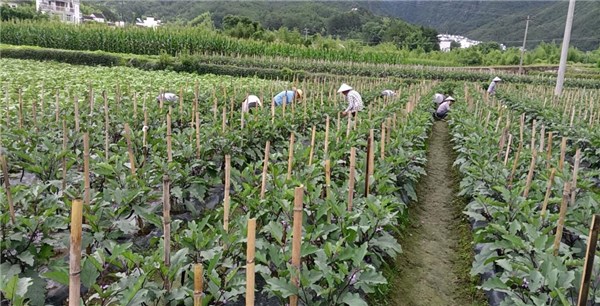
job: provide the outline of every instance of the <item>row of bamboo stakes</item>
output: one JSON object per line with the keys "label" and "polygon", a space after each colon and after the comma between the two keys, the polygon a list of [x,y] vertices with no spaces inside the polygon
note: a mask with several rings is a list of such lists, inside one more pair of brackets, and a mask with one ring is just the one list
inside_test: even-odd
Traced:
{"label": "row of bamboo stakes", "polygon": [[[89,135],[86,131],[83,136],[84,152],[84,201],[77,199],[72,202],[71,227],[71,232],[69,294],[69,305],[78,305],[80,296],[81,250],[81,231],[83,219],[83,204],[90,205],[89,159],[90,155]],[[303,185],[295,189],[293,255],[292,263],[299,271],[300,265],[300,247],[302,223],[302,205]],[[164,242],[164,266],[170,266],[170,180],[168,175],[163,175],[163,220]],[[248,219],[247,269],[247,305],[254,305],[254,292],[253,288],[254,280],[254,255],[255,219]],[[365,182],[365,197],[369,192],[369,186],[374,170],[374,157],[373,150],[374,132],[372,128],[369,133],[367,152],[366,172],[368,176]],[[194,264],[194,305],[202,305],[203,269],[201,264]],[[230,157],[226,155],[226,170],[225,181],[227,187],[224,202],[224,229],[228,231],[229,215]],[[348,210],[352,210],[356,149],[351,147]],[[124,129],[132,176],[136,173],[135,162],[131,141],[131,131],[129,125],[125,122]],[[381,158],[384,158],[385,143],[390,141],[392,119],[388,118],[382,125],[381,146]],[[266,173],[268,166],[270,143],[265,144],[265,155],[260,199],[264,198],[266,190]],[[167,116],[167,142],[168,160],[172,162],[171,137],[171,108]],[[105,105],[105,157],[108,158],[108,109],[106,95],[103,93]],[[294,133],[290,137],[290,152],[288,164],[288,179],[291,175],[294,141]],[[330,162],[327,158],[325,165],[327,187],[331,184]],[[327,115],[324,147],[327,154],[329,134],[329,118]],[[4,177],[8,178],[7,162],[5,157],[0,155]],[[311,151],[309,163],[312,163],[313,154],[312,149],[315,139],[315,128],[313,125],[311,140]],[[63,120],[63,149],[65,149],[67,141],[65,120]],[[10,186],[9,179],[4,179],[7,193],[10,199]],[[290,301],[291,305],[297,305],[297,296],[291,296]],[[11,219],[14,224],[14,205],[9,205],[11,212]],[[66,177],[66,160],[63,158],[63,177]],[[297,272],[291,281],[298,286]],[[170,291],[170,284],[166,280],[165,289]],[[198,112],[196,112],[196,130],[198,130]],[[396,128],[396,115],[394,114],[393,127]],[[147,121],[147,113],[145,113],[145,124]],[[331,192],[327,189],[327,197]],[[63,181],[63,187],[67,184]]]}
{"label": "row of bamboo stakes", "polygon": [[[523,197],[527,198],[530,190],[537,160],[538,154],[544,152],[544,144],[547,134],[546,153],[546,168],[551,172],[546,185],[543,202],[540,214],[541,218],[545,220],[549,200],[552,194],[552,188],[557,168],[551,167],[552,147],[554,133],[551,131],[546,133],[544,124],[540,129],[539,146],[536,145],[537,121],[533,119],[531,129],[531,162],[527,173],[526,184],[523,193]],[[575,155],[571,181],[566,181],[563,186],[560,208],[553,245],[553,254],[558,257],[568,206],[575,205],[578,174],[581,158],[581,151],[578,147]],[[600,226],[600,215],[594,215],[591,223],[584,267],[584,275],[581,281],[577,306],[587,305],[590,282],[593,269],[593,264]],[[509,132],[510,122],[510,114],[506,114],[506,127],[500,133],[498,158],[501,158],[507,137],[508,143],[503,163],[506,167],[512,141],[512,136]],[[524,142],[523,135],[525,124],[525,113],[520,115],[519,145],[515,154],[514,161],[509,179],[509,186],[512,185],[520,155]],[[561,140],[558,170],[564,173],[567,137],[563,136]],[[502,119],[502,108],[498,107],[499,114],[495,129],[497,133]],[[489,110],[484,127],[489,125],[490,112]],[[574,110],[571,114],[570,124],[573,124]],[[480,117],[484,112],[475,114]]]}

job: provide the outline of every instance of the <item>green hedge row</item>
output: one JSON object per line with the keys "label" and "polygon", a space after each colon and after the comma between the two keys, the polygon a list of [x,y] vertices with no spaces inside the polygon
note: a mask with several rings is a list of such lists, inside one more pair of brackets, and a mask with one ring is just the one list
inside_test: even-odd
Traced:
{"label": "green hedge row", "polygon": [[[222,75],[288,80],[295,78],[301,80],[307,77],[339,75],[380,78],[417,79],[431,79],[449,81],[489,82],[490,74],[484,73],[457,71],[446,71],[433,69],[404,67],[387,65],[381,66],[360,63],[351,65],[341,62],[288,60],[284,58],[244,57],[232,57],[197,54],[193,55],[182,55],[174,57],[168,55],[150,56],[113,53],[98,51],[76,51],[23,46],[0,45],[0,56],[10,58],[41,60],[50,60],[81,65],[124,66],[147,70],[168,70],[204,74],[208,73]],[[554,85],[555,79],[551,77],[508,75],[500,75],[506,82],[535,84],[540,85]],[[564,81],[566,87],[600,88],[600,83],[595,79],[568,79]]]}

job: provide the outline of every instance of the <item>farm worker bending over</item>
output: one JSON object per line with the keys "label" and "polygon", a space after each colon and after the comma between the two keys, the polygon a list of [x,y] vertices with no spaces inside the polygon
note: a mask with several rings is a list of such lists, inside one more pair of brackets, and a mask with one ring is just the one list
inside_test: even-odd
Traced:
{"label": "farm worker bending over", "polygon": [[454,98],[450,96],[448,96],[439,106],[434,114],[434,118],[439,119],[444,119],[447,115],[450,110],[451,105],[455,102]]}
{"label": "farm worker bending over", "polygon": [[343,117],[349,114],[356,116],[357,112],[364,110],[363,109],[363,102],[360,94],[355,90],[347,84],[343,83],[340,87],[337,92],[342,93],[345,97],[346,101],[348,102],[348,106],[342,113]]}
{"label": "farm worker bending over", "polygon": [[499,77],[495,77],[490,84],[487,90],[487,93],[490,95],[494,95],[496,90],[496,86],[498,82],[502,81]]}
{"label": "farm worker bending over", "polygon": [[286,104],[290,104],[293,100],[294,101],[302,99],[303,95],[303,91],[300,89],[296,89],[294,86],[291,91],[289,90],[283,91],[276,95],[273,99],[274,102],[276,106],[281,106],[283,103],[285,98]]}
{"label": "farm worker bending over", "polygon": [[165,101],[172,102],[177,102],[179,98],[178,97],[177,95],[173,93],[167,92],[168,93],[164,93],[161,95],[159,94],[156,99],[158,103],[159,102],[160,102],[162,95],[162,101],[165,102]]}
{"label": "farm worker bending over", "polygon": [[397,96],[396,95],[396,93],[392,90],[383,90],[380,95],[380,97],[389,97],[389,98]]}
{"label": "farm worker bending over", "polygon": [[439,106],[446,98],[447,97],[443,94],[439,93],[435,93],[433,99],[434,104],[435,102],[436,107],[440,107]]}
{"label": "farm worker bending over", "polygon": [[260,107],[262,106],[260,99],[256,96],[254,95],[250,95],[243,101],[242,106],[242,111],[245,112],[249,112],[250,109]]}

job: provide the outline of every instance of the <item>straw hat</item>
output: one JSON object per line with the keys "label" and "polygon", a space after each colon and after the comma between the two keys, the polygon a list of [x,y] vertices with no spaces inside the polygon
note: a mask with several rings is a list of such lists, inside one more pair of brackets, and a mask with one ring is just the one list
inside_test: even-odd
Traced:
{"label": "straw hat", "polygon": [[301,98],[303,97],[303,91],[301,89],[297,89],[296,91],[297,95]]}
{"label": "straw hat", "polygon": [[448,96],[445,100],[446,101],[456,101],[452,96]]}
{"label": "straw hat", "polygon": [[354,89],[353,88],[345,83],[343,83],[338,90],[337,93],[341,93],[347,91]]}
{"label": "straw hat", "polygon": [[499,77],[496,77],[492,80],[495,82],[502,81]]}

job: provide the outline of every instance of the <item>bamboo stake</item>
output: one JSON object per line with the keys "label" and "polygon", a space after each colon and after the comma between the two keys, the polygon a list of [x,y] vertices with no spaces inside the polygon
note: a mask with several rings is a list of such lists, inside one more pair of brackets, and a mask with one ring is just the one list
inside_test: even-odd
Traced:
{"label": "bamboo stake", "polygon": [[270,141],[267,141],[265,147],[264,159],[263,166],[262,176],[261,189],[260,200],[264,199],[266,188],[267,175],[268,167],[270,152]]}
{"label": "bamboo stake", "polygon": [[[66,189],[66,178],[67,174],[66,163],[66,156],[63,156],[62,161],[62,178],[63,176],[62,184],[62,188],[63,194]],[[62,149],[64,153],[67,149],[67,135],[66,122],[63,118],[62,126],[63,125],[63,138]]]}
{"label": "bamboo stake", "polygon": [[329,137],[329,133],[330,119],[329,115],[326,115],[326,126],[325,130],[324,149],[324,156],[327,156],[328,154]]}
{"label": "bamboo stake", "polygon": [[90,168],[89,159],[90,153],[89,138],[89,134],[90,133],[86,132],[83,137],[84,149],[83,156],[84,154],[84,202],[86,205],[90,205],[91,200],[90,179],[90,172],[89,174]]}
{"label": "bamboo stake", "polygon": [[545,129],[545,125],[542,125],[542,127],[540,133],[540,141],[539,152],[543,152],[544,150],[545,134],[546,136]]}
{"label": "bamboo stake", "polygon": [[75,128],[76,132],[79,133],[80,129],[79,109],[79,105],[78,96],[75,95],[74,98],[74,110]]}
{"label": "bamboo stake", "polygon": [[546,167],[548,168],[550,167],[551,159],[553,136],[553,132],[549,132],[548,135],[547,147],[546,162]]}
{"label": "bamboo stake", "polygon": [[295,138],[294,137],[294,133],[292,132],[290,136],[290,141],[288,159],[288,165],[287,176],[287,180],[291,179],[292,171],[292,167],[294,151],[294,142]]}
{"label": "bamboo stake", "polygon": [[531,138],[531,142],[530,146],[531,150],[535,150],[536,134],[536,119],[534,119],[532,124],[532,128],[531,130],[532,134]]}
{"label": "bamboo stake", "polygon": [[222,112],[222,133],[224,134],[226,130],[226,121],[227,119],[226,114],[227,116],[226,112],[226,108],[224,105]]}
{"label": "bamboo stake", "polygon": [[[163,258],[165,266],[170,267],[170,240],[171,242],[170,233],[170,225],[171,221],[170,212],[170,178],[166,173],[163,177],[163,221],[164,243],[164,256]],[[168,281],[165,281],[165,288],[169,293],[170,289],[170,285]]]}
{"label": "bamboo stake", "polygon": [[326,191],[326,197],[329,198],[330,194],[331,176],[330,161],[328,158],[325,162],[325,173]]}
{"label": "bamboo stake", "polygon": [[58,124],[59,120],[59,114],[60,110],[59,99],[59,91],[57,88],[55,99],[55,120]]}
{"label": "bamboo stake", "polygon": [[[292,265],[294,268],[292,275],[292,284],[297,287],[299,286],[299,278],[301,263],[300,264],[301,252],[302,229],[303,207],[303,198],[304,186],[302,185],[295,188],[295,192],[293,218],[293,226],[292,249]],[[293,294],[290,298],[290,306],[298,306],[298,296]]]}
{"label": "bamboo stake", "polygon": [[15,219],[15,212],[10,185],[10,178],[8,170],[7,159],[0,151],[0,157],[3,175],[4,179],[4,183],[9,207],[9,212],[12,224],[14,225],[16,224]]}
{"label": "bamboo stake", "polygon": [[7,130],[10,124],[10,120],[9,95],[8,85],[6,85],[5,88],[5,115],[6,126]]}
{"label": "bamboo stake", "polygon": [[274,124],[275,116],[275,103],[273,99],[271,102],[271,124]]}
{"label": "bamboo stake", "polygon": [[380,148],[380,155],[382,160],[384,159],[385,155],[385,139],[386,135],[385,130],[385,125],[382,121],[381,127],[381,131]]}
{"label": "bamboo stake", "polygon": [[577,192],[576,193],[577,186],[578,172],[580,163],[581,155],[581,150],[578,148],[576,151],[573,172],[572,184],[571,185],[573,189],[571,191],[571,196],[570,203],[571,205],[575,205],[576,196]]}
{"label": "bamboo stake", "polygon": [[172,137],[171,110],[171,106],[169,106],[169,111],[167,114],[167,133],[166,138],[167,144],[167,148],[168,162],[172,162],[173,161],[172,154]]}
{"label": "bamboo stake", "polygon": [[196,156],[199,160],[201,152],[200,133],[200,123],[199,125],[200,120],[200,116],[199,112],[196,112],[195,115],[196,118],[195,123],[196,144]]}
{"label": "bamboo stake", "polygon": [[147,146],[147,140],[148,122],[148,112],[146,108],[144,106],[144,117],[143,136],[143,147],[146,148]]}
{"label": "bamboo stake", "polygon": [[552,167],[550,176],[547,183],[545,196],[541,212],[541,218],[544,219],[546,214],[547,206],[552,190],[552,187],[554,180],[556,169]]}
{"label": "bamboo stake", "polygon": [[353,203],[354,186],[355,180],[355,161],[356,149],[357,148],[353,147],[351,148],[350,157],[349,182],[348,185],[349,185],[348,198],[348,211],[352,211]]}
{"label": "bamboo stake", "polygon": [[126,142],[127,142],[127,146],[130,163],[130,170],[132,175],[136,175],[135,159],[131,141],[131,133],[130,128],[128,123],[125,123],[124,126]]}
{"label": "bamboo stake", "polygon": [[537,151],[534,146],[533,148],[532,146],[532,157],[526,182],[525,189],[523,193],[523,197],[527,198],[530,189],[534,171],[535,169],[535,165],[537,157]]}
{"label": "bamboo stake", "polygon": [[109,156],[109,125],[108,104],[108,99],[106,93],[106,91],[103,91],[104,104],[105,124],[105,159],[108,160]]}
{"label": "bamboo stake", "polygon": [[367,144],[367,158],[366,167],[365,190],[364,195],[366,198],[369,194],[370,188],[370,179],[372,175],[373,171],[373,162],[372,164],[373,158],[373,142],[374,130],[370,128],[369,136]]}
{"label": "bamboo stake", "polygon": [[507,164],[510,151],[512,142],[512,134],[509,134],[507,149],[505,153],[504,162],[504,166],[508,165]]}
{"label": "bamboo stake", "polygon": [[314,150],[315,140],[316,128],[314,124],[312,127],[311,145],[309,157],[309,164],[307,165],[311,166],[312,165]]}
{"label": "bamboo stake", "polygon": [[554,255],[557,256],[558,254],[560,244],[562,237],[562,235],[565,219],[567,209],[567,205],[569,200],[569,195],[571,188],[571,182],[565,182],[563,191],[563,195],[560,209],[560,213],[554,243]]}
{"label": "bamboo stake", "polygon": [[225,158],[225,175],[224,198],[224,215],[223,222],[224,230],[228,233],[229,225],[230,200],[230,180],[231,164],[231,160],[230,155],[226,155]]}
{"label": "bamboo stake", "polygon": [[559,165],[558,167],[561,172],[564,171],[564,163],[566,151],[566,146],[567,138],[563,136],[561,142],[561,150],[560,154]]}
{"label": "bamboo stake", "polygon": [[134,114],[133,115],[134,117],[134,121],[137,121],[137,113],[138,95],[136,91],[133,96],[133,110]]}
{"label": "bamboo stake", "polygon": [[89,114],[92,115],[93,113],[94,105],[95,101],[93,88],[91,84],[91,82],[88,87],[88,92],[89,108],[90,110]]}
{"label": "bamboo stake", "polygon": [[203,266],[201,263],[197,263],[195,264],[194,265],[194,306],[202,306],[203,290]]}
{"label": "bamboo stake", "polygon": [[34,128],[35,128],[36,132],[38,131],[37,118],[37,100],[33,99],[35,100],[32,100],[32,112]]}
{"label": "bamboo stake", "polygon": [[253,219],[248,219],[247,228],[247,239],[246,262],[246,306],[254,306],[255,284],[255,241],[256,219],[252,218]]}
{"label": "bamboo stake", "polygon": [[70,236],[69,270],[69,306],[80,306],[80,290],[81,282],[80,284],[81,262],[81,246],[82,224],[82,200],[77,199],[72,202]]}
{"label": "bamboo stake", "polygon": [[586,254],[583,272],[583,276],[582,276],[577,305],[579,306],[583,306],[587,305],[588,296],[590,283],[593,271],[593,266],[598,238],[598,232],[600,229],[600,215],[595,214],[593,216],[588,237],[588,244],[586,250]]}

